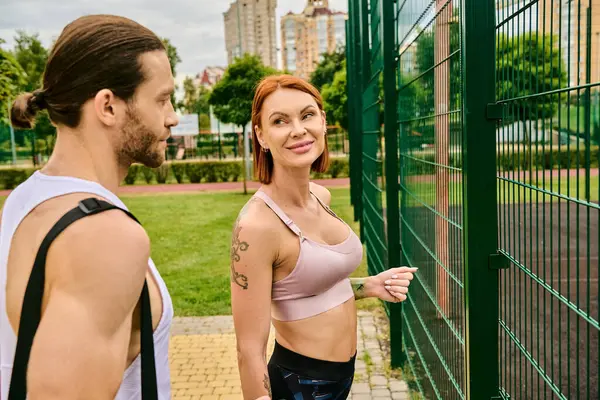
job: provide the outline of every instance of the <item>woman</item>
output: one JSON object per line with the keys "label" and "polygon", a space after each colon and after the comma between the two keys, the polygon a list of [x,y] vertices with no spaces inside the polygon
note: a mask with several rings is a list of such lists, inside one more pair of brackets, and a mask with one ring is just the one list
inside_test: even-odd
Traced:
{"label": "woman", "polygon": [[[327,189],[310,182],[310,170],[324,172],[328,166],[325,113],[321,96],[315,88],[301,79],[286,75],[265,78],[257,88],[253,104],[252,117],[255,171],[263,185],[242,209],[233,229],[231,252],[231,285],[232,307],[237,340],[238,361],[244,399],[253,399],[266,395],[276,399],[346,399],[353,379],[357,340],[357,318],[355,300],[373,296],[386,301],[402,301],[406,299],[409,284],[416,269],[394,268],[371,278],[347,279],[359,265],[363,255],[362,244],[350,227],[329,208],[331,195]],[[268,364],[265,357],[271,322],[276,330],[275,350]]]}

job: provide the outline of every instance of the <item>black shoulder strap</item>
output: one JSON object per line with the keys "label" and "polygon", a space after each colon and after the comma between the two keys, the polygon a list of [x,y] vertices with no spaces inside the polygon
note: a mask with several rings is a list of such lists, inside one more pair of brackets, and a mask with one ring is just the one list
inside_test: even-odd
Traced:
{"label": "black shoulder strap", "polygon": [[[50,246],[57,236],[71,224],[78,220],[87,216],[114,209],[119,209],[137,222],[140,223],[131,213],[112,204],[93,198],[89,198],[80,202],[78,207],[72,209],[63,216],[52,228],[42,242],[35,259],[24,297],[21,314],[16,348],[8,398],[10,400],[25,400],[27,396],[27,369],[34,337],[40,323],[45,279],[45,267],[47,255]],[[150,300],[147,282],[145,280],[141,296],[141,368],[142,396],[144,400],[158,400],[158,395],[154,354],[154,346]]]}

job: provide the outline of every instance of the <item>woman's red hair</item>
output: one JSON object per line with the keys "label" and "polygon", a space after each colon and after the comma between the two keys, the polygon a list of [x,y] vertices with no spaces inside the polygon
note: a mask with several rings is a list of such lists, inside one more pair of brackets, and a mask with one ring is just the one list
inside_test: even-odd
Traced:
{"label": "woman's red hair", "polygon": [[[261,114],[263,105],[266,98],[278,89],[282,88],[299,90],[312,96],[316,102],[320,110],[323,111],[323,100],[318,90],[311,84],[300,78],[285,74],[283,75],[275,75],[264,78],[257,87],[253,101],[252,110],[252,117],[253,147],[254,169],[255,176],[264,184],[268,184],[272,181],[273,167],[273,161],[271,153],[261,151],[261,147],[255,131],[256,126],[261,127]],[[320,172],[325,172],[329,165],[329,155],[327,141],[327,137],[325,134],[325,147],[323,152],[312,165],[311,171]]]}

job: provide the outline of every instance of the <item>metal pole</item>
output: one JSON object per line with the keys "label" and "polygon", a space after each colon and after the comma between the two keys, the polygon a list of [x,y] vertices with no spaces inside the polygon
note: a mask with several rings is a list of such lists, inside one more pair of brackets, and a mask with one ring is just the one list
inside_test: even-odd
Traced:
{"label": "metal pole", "polygon": [[462,47],[461,56],[463,64],[462,75],[464,102],[461,111],[464,125],[462,142],[463,166],[463,220],[465,328],[465,400],[478,400],[500,398],[499,389],[499,268],[503,267],[502,256],[497,254],[498,246],[495,129],[496,121],[486,113],[488,104],[493,106],[495,98],[495,2],[491,0],[462,0]]}
{"label": "metal pole", "polygon": [[[450,268],[448,242],[449,226],[444,217],[449,215],[449,204],[448,200],[450,175],[448,170],[445,166],[449,165],[449,89],[450,60],[446,61],[450,54],[450,14],[453,10],[451,1],[446,4],[446,0],[437,0],[436,5],[439,11],[445,6],[445,10],[436,19],[434,42],[434,63],[439,66],[434,69],[435,127],[435,145],[436,163],[444,167],[437,167],[435,171],[436,193],[436,209],[439,214],[435,217],[436,247],[436,254],[440,261],[441,266],[437,266],[436,300],[442,313],[448,317],[448,276],[444,268]],[[438,310],[438,319],[443,317]]]}
{"label": "metal pole", "polygon": [[[384,103],[385,107],[384,112],[385,166],[386,196],[386,210],[388,249],[388,268],[393,268],[402,265],[402,253],[400,239],[399,183],[398,150],[397,129],[398,125],[396,75],[396,64],[395,53],[396,49],[394,0],[384,0],[379,11],[382,19],[383,61]],[[402,348],[402,303],[395,303],[390,305],[390,325],[391,363],[392,367],[401,367],[404,360]]]}
{"label": "metal pole", "polygon": [[16,166],[16,148],[14,132],[10,119],[11,103],[9,100],[8,105],[8,123],[10,131],[11,142],[12,160],[12,164]]}
{"label": "metal pole", "polygon": [[244,150],[245,163],[246,171],[246,179],[249,180],[251,179],[250,174],[250,159],[249,138],[249,134],[245,128],[245,126],[243,130]]}
{"label": "metal pole", "polygon": [[219,160],[222,160],[223,156],[222,152],[221,137],[220,126],[220,122],[218,122],[218,138],[219,156]]}

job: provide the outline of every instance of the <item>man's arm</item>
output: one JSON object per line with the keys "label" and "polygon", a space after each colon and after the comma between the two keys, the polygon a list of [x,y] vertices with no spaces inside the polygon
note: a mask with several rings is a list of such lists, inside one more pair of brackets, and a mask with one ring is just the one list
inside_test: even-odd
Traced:
{"label": "man's arm", "polygon": [[251,200],[249,204],[243,209],[234,225],[232,236],[231,251],[231,294],[232,308],[237,344],[238,363],[244,399],[256,399],[262,396],[271,396],[271,387],[267,369],[266,350],[270,329],[271,292],[273,275],[272,268],[278,243],[276,235],[264,218],[249,218],[246,213],[247,209],[251,207],[264,207],[259,200]]}
{"label": "man's arm", "polygon": [[57,238],[49,250],[47,262],[47,303],[32,348],[28,374],[28,393],[30,399],[105,399],[114,398],[121,383],[126,364],[131,333],[132,313],[139,299],[148,266],[150,247],[149,239],[142,227],[118,209],[87,217],[74,223]]}

